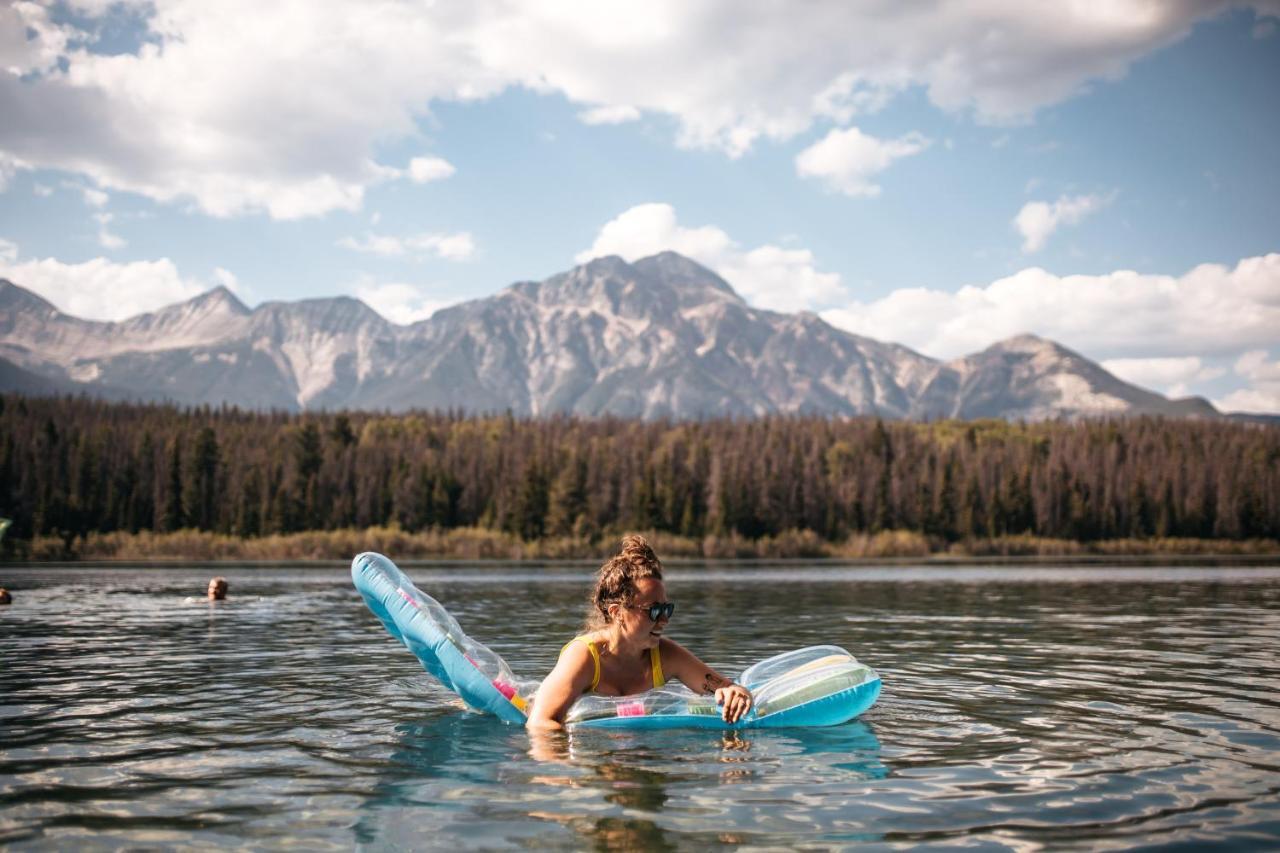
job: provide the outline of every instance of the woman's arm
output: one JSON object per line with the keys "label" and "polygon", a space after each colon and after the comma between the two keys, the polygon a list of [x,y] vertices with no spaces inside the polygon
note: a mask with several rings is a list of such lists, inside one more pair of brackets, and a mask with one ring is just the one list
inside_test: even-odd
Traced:
{"label": "woman's arm", "polygon": [[662,638],[660,645],[660,653],[664,674],[679,680],[692,690],[703,695],[714,695],[718,705],[722,706],[722,715],[726,722],[735,723],[751,709],[753,698],[748,690],[721,675],[679,644],[667,638]]}
{"label": "woman's arm", "polygon": [[582,642],[571,642],[561,653],[556,665],[541,685],[537,693],[525,726],[532,729],[554,730],[563,729],[565,715],[571,704],[586,691],[594,676],[594,663],[590,652]]}

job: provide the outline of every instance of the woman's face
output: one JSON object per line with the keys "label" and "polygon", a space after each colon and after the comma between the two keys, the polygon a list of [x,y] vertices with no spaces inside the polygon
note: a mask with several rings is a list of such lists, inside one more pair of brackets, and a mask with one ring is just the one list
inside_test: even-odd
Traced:
{"label": "woman's face", "polygon": [[665,616],[661,616],[656,623],[650,618],[648,611],[651,605],[667,602],[665,587],[661,581],[653,578],[644,578],[636,582],[637,592],[633,605],[619,605],[616,615],[616,621],[625,639],[639,641],[644,648],[657,646],[669,620]]}

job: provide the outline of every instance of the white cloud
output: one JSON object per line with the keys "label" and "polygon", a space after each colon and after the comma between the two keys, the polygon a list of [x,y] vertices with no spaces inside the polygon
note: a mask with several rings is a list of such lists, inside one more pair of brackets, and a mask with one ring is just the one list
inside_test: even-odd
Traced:
{"label": "white cloud", "polygon": [[783,248],[768,244],[752,249],[743,249],[723,230],[715,226],[686,227],[679,224],[673,206],[660,203],[649,203],[632,207],[604,225],[590,248],[578,254],[575,259],[579,264],[604,255],[618,255],[629,262],[667,250],[676,251],[699,262],[721,275],[751,304],[767,309],[785,311],[807,310],[844,301],[849,298],[838,274],[819,272],[810,251],[796,248]]}
{"label": "white cloud", "polygon": [[779,311],[812,310],[846,300],[849,296],[838,275],[817,270],[812,252],[806,249],[786,249],[767,244],[741,253],[733,253],[723,259],[714,269],[735,287],[753,305]]}
{"label": "white cloud", "polygon": [[39,197],[50,197],[54,191],[52,187],[39,183],[33,184],[33,193]]}
{"label": "white cloud", "polygon": [[473,257],[476,248],[473,237],[467,232],[445,233],[426,233],[403,238],[366,232],[362,238],[344,237],[337,241],[338,247],[385,257],[395,257],[408,255],[433,256],[446,260],[463,261]]}
{"label": "white cloud", "polygon": [[1040,201],[1028,202],[1022,207],[1012,223],[1024,239],[1022,248],[1025,253],[1033,253],[1042,249],[1051,235],[1059,226],[1077,224],[1086,216],[1103,208],[1114,199],[1114,194],[1092,194],[1072,197],[1063,196],[1052,203]]}
{"label": "white cloud", "polygon": [[797,172],[800,176],[820,179],[833,189],[853,197],[873,197],[880,194],[881,188],[873,182],[874,176],[888,168],[894,160],[919,153],[929,146],[930,141],[918,133],[911,133],[894,140],[882,140],[863,133],[855,126],[844,130],[833,129],[823,139],[801,152],[795,159]]}
{"label": "white cloud", "polygon": [[1280,383],[1280,361],[1274,362],[1268,362],[1269,353],[1265,350],[1258,349],[1248,351],[1241,355],[1235,365],[1235,372],[1239,375],[1257,382]]}
{"label": "white cloud", "polygon": [[558,91],[577,103],[632,106],[644,112],[671,115],[680,122],[678,142],[740,155],[759,139],[786,139],[809,128],[817,116],[848,122],[857,111],[875,109],[893,92],[919,86],[942,109],[974,112],[982,120],[999,122],[1024,119],[1039,107],[1068,98],[1090,81],[1120,77],[1134,59],[1184,36],[1194,22],[1226,8],[1227,1],[1159,6],[1140,0],[1090,5],[991,3],[978,0],[945,4],[897,4],[889,16],[879,6],[832,0],[805,4],[803,16],[786,4],[744,4],[723,0],[695,4],[660,0],[643,4],[530,4],[488,7],[496,22],[477,37],[480,57],[543,91]]}
{"label": "white cloud", "polygon": [[382,283],[365,276],[353,286],[353,294],[391,322],[405,325],[427,319],[436,311],[458,301],[431,297],[424,287],[403,283]]}
{"label": "white cloud", "polygon": [[19,77],[28,74],[48,71],[56,65],[58,57],[64,53],[74,32],[71,28],[57,26],[50,21],[49,11],[44,5],[34,2],[11,2],[0,5],[0,72]]}
{"label": "white cloud", "polygon": [[733,242],[724,231],[714,226],[688,228],[678,225],[675,209],[670,205],[661,203],[647,203],[632,207],[604,225],[600,230],[592,247],[578,254],[574,259],[580,263],[606,255],[617,255],[631,261],[666,250],[672,250],[705,263],[708,259],[717,258],[731,250]]}
{"label": "white cloud", "polygon": [[107,213],[97,213],[92,216],[99,223],[98,240],[100,247],[110,250],[116,250],[127,246],[127,242],[120,236],[110,231],[109,225],[114,219],[114,215]]}
{"label": "white cloud", "polygon": [[1214,406],[1221,412],[1239,412],[1255,414],[1280,414],[1280,388],[1273,387],[1269,390],[1251,389],[1247,388],[1235,390],[1224,396],[1213,400]]}
{"label": "white cloud", "polygon": [[0,262],[9,263],[16,261],[18,254],[18,245],[9,240],[0,237]]}
{"label": "white cloud", "polygon": [[844,72],[837,76],[828,86],[817,93],[813,99],[814,114],[831,119],[841,125],[848,124],[858,115],[874,113],[884,108],[893,97],[907,85],[905,79],[889,74],[886,80],[879,82],[866,81],[857,72]]}
{"label": "white cloud", "polygon": [[411,180],[417,183],[426,183],[447,178],[455,174],[456,170],[454,166],[442,158],[434,157],[416,157],[411,159],[408,170]]}
{"label": "white cloud", "polygon": [[378,235],[371,232],[367,232],[361,239],[348,236],[339,239],[335,245],[354,251],[388,257],[400,256],[406,253],[405,243],[401,238],[384,235]]}
{"label": "white cloud", "polygon": [[[319,14],[313,4],[225,0],[156,0],[129,6],[149,27],[137,53],[92,53],[93,33],[52,23],[46,6],[29,2],[0,5],[0,100],[7,114],[0,124],[0,152],[15,161],[82,174],[103,190],[131,191],[161,202],[190,201],[216,217],[259,211],[284,220],[361,207],[367,187],[396,173],[373,159],[386,142],[416,137],[419,122],[437,103],[485,99],[513,86],[558,94],[591,111],[629,109],[673,118],[679,145],[716,148],[737,157],[761,139],[787,140],[828,119],[845,124],[904,90],[922,89],[936,106],[991,122],[1024,121],[1039,108],[1067,99],[1092,82],[1118,78],[1136,60],[1185,36],[1195,23],[1235,5],[1228,0],[1155,4],[1145,0],[1068,5],[967,0],[946,4],[899,4],[890,15],[874,4],[813,0],[800,15],[788,4],[741,4],[731,0],[545,4],[490,0],[461,5],[330,0]],[[76,0],[86,27],[94,29],[116,4]]]}
{"label": "white cloud", "polygon": [[245,290],[234,273],[222,267],[216,267],[212,275],[213,283],[225,287],[230,291],[238,296],[243,297],[245,294]]}
{"label": "white cloud", "polygon": [[638,120],[641,116],[639,110],[629,105],[618,105],[597,107],[578,113],[579,120],[588,125],[610,125],[626,123]]}
{"label": "white cloud", "polygon": [[91,208],[102,208],[106,206],[110,199],[109,193],[75,180],[62,180],[59,185],[64,189],[80,194],[85,205]]}
{"label": "white cloud", "polygon": [[1105,369],[1124,380],[1142,387],[1155,389],[1171,397],[1187,396],[1194,385],[1210,381],[1226,374],[1226,368],[1206,365],[1203,359],[1197,356],[1130,358],[1108,359],[1100,362]]}
{"label": "white cloud", "polygon": [[[457,22],[447,10],[433,15],[411,4],[338,1],[319,14],[310,4],[260,4],[245,0],[227,0],[214,6],[197,0],[160,0],[139,8],[150,29],[140,52],[110,55],[90,53],[68,39],[36,39],[68,67],[22,79],[0,73],[0,98],[8,114],[0,129],[0,150],[33,153],[33,165],[81,173],[102,189],[131,191],[164,202],[193,199],[203,211],[219,217],[263,210],[277,219],[292,219],[360,207],[367,187],[401,173],[373,161],[373,153],[382,142],[415,134],[417,118],[436,100],[485,96],[506,85],[469,59],[470,47],[455,42]],[[6,36],[26,33],[20,22],[0,18]]]}
{"label": "white cloud", "polygon": [[116,250],[124,248],[128,245],[126,240],[118,235],[112,232],[104,225],[99,229],[98,238],[99,245],[103,248],[109,250]]}
{"label": "white cloud", "polygon": [[475,251],[475,245],[472,236],[466,232],[425,234],[410,238],[408,243],[411,248],[420,252],[427,252],[447,260],[462,261],[471,258]]}
{"label": "white cloud", "polygon": [[81,318],[100,320],[119,320],[191,298],[208,289],[209,285],[196,279],[182,277],[173,262],[166,258],[155,261],[140,261],[120,264],[101,257],[83,263],[67,264],[52,258],[19,262],[0,262],[0,276],[39,294],[64,312]]}
{"label": "white cloud", "polygon": [[1236,375],[1252,383],[1252,387],[1238,389],[1215,401],[1215,405],[1222,411],[1235,411],[1280,414],[1280,360],[1270,361],[1268,350],[1256,349],[1243,353],[1236,362],[1234,368]]}
{"label": "white cloud", "polygon": [[1028,332],[1056,340],[1095,358],[1166,358],[1190,356],[1233,355],[1246,349],[1273,346],[1280,328],[1280,253],[1243,259],[1232,268],[1214,264],[1201,265],[1180,276],[1141,274],[1129,270],[1100,275],[1058,276],[1039,268],[1029,268],[984,286],[966,286],[954,292],[921,288],[902,288],[878,300],[823,312],[825,320],[859,334],[900,342],[933,356],[950,358],[979,350],[998,340]]}
{"label": "white cloud", "polygon": [[29,167],[27,164],[8,154],[4,151],[0,149],[0,193],[7,191],[9,185],[15,175],[21,170]]}

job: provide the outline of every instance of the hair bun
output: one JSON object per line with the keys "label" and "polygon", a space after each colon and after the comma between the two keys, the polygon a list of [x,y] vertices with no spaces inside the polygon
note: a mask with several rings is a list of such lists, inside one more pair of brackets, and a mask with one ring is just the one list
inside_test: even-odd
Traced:
{"label": "hair bun", "polygon": [[619,556],[630,562],[644,564],[655,563],[659,562],[654,551],[645,538],[637,534],[629,534],[622,539],[622,545]]}

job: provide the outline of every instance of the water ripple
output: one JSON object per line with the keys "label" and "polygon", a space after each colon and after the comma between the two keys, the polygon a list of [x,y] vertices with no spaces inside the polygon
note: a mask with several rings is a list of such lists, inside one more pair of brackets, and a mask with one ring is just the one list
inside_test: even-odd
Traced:
{"label": "water ripple", "polygon": [[[752,571],[723,566],[674,572],[669,589],[682,608],[672,631],[714,665],[733,671],[775,651],[831,641],[878,667],[886,682],[881,702],[858,722],[830,729],[740,733],[586,733],[540,738],[465,711],[363,610],[343,570],[219,568],[237,597],[214,606],[197,597],[212,570],[58,569],[5,571],[16,603],[0,612],[0,844],[21,847],[279,846],[287,842],[312,848],[456,846],[489,848],[650,847],[675,849],[738,846],[777,848],[934,844],[1019,849],[1230,843],[1253,848],[1280,844],[1280,574],[1275,570],[992,570],[775,568]],[[416,570],[413,575],[524,674],[544,673],[577,623],[587,569],[470,568]]]}

